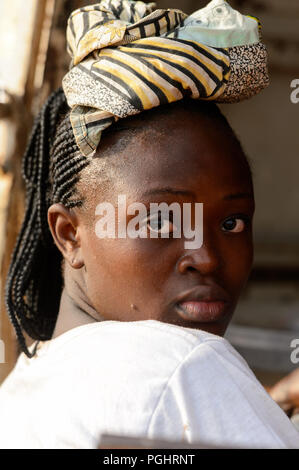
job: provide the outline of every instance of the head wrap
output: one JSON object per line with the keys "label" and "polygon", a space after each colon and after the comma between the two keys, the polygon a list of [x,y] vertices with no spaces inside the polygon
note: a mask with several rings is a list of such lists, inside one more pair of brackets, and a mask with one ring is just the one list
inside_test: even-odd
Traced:
{"label": "head wrap", "polygon": [[99,144],[102,131],[119,119],[133,115],[163,104],[175,102],[185,97],[220,102],[237,102],[255,95],[268,85],[267,52],[260,39],[260,23],[256,18],[242,15],[222,0],[213,0],[204,8],[188,16],[180,10],[170,9],[155,9],[155,4],[129,0],[104,0],[99,3],[74,11],[69,18],[67,30],[68,51],[72,58],[70,70],[63,79],[63,87],[71,112],[70,117],[76,141],[84,156],[92,156]]}

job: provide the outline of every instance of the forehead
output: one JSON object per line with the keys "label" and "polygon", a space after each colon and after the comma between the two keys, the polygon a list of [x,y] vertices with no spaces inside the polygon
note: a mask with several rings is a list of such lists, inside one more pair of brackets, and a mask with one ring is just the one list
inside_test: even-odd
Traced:
{"label": "forehead", "polygon": [[133,192],[138,196],[158,186],[175,187],[194,192],[202,199],[218,193],[225,193],[233,191],[252,191],[252,184],[249,169],[241,149],[226,127],[197,113],[191,113],[180,111],[172,114],[160,116],[146,125],[145,121],[141,127],[134,128],[130,136],[123,136],[118,132],[105,140],[104,146],[114,152],[113,161],[115,176],[112,189],[116,192]]}

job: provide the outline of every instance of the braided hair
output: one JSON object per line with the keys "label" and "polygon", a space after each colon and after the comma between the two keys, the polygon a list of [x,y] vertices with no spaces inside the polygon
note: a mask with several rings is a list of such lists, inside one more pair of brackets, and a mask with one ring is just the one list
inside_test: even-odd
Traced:
{"label": "braided hair", "polygon": [[61,266],[62,256],[54,243],[47,221],[47,212],[52,203],[62,203],[66,208],[79,207],[82,203],[81,199],[77,197],[75,186],[79,179],[79,172],[89,164],[89,160],[81,154],[75,141],[69,116],[69,110],[63,90],[59,88],[56,92],[52,93],[37,117],[34,124],[32,133],[23,159],[22,174],[26,184],[26,201],[24,218],[12,257],[6,283],[5,301],[8,314],[14,327],[21,350],[29,357],[34,357],[38,342],[32,354],[28,349],[22,330],[35,340],[46,340],[51,338],[56,321],[63,283]]}

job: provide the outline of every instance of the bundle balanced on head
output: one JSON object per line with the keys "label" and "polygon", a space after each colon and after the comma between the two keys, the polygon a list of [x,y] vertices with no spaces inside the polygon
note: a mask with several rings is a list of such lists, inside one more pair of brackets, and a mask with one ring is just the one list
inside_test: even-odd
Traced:
{"label": "bundle balanced on head", "polygon": [[[22,350],[15,369],[0,388],[0,445],[28,447],[75,447],[97,448],[101,434],[108,433],[193,442],[210,442],[216,445],[286,447],[299,446],[295,429],[257,381],[245,362],[223,336],[251,270],[253,254],[252,231],[254,196],[250,166],[239,141],[215,102],[237,102],[257,94],[268,84],[266,47],[261,43],[259,20],[236,12],[225,1],[215,0],[189,17],[179,10],[155,10],[155,5],[125,0],[106,0],[73,12],[68,23],[67,36],[72,62],[60,89],[51,95],[38,117],[24,158],[23,171],[27,192],[25,217],[13,255],[6,287],[6,305]],[[186,242],[200,225],[203,237],[199,246],[190,248]],[[26,346],[23,330],[36,341],[31,347]],[[118,225],[117,236],[109,236],[107,229]],[[112,207],[118,222],[106,214]],[[123,212],[125,230],[118,224]],[[100,217],[106,217],[106,228]],[[159,211],[151,210],[162,204]]]}

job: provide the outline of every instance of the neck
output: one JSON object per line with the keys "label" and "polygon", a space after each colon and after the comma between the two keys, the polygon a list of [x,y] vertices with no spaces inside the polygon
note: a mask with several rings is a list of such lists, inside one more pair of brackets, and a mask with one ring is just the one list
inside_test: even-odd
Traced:
{"label": "neck", "polygon": [[65,263],[64,276],[64,287],[62,293],[59,311],[57,320],[52,338],[54,338],[74,328],[91,323],[104,320],[94,308],[88,298],[84,274],[84,268],[78,269],[74,269],[67,263]]}

